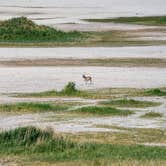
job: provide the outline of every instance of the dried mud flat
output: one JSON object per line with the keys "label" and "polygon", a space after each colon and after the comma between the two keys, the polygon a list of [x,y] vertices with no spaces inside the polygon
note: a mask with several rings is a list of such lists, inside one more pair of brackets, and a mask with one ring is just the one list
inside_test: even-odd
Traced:
{"label": "dried mud flat", "polygon": [[[63,88],[68,82],[72,81],[76,83],[78,89],[90,89],[115,87],[120,88],[120,87],[133,88],[149,88],[164,87],[166,84],[166,68],[140,67],[139,68],[135,67],[130,68],[126,67],[127,68],[121,67],[1,67],[0,73],[0,77],[3,78],[0,83],[0,89],[1,93],[14,93],[21,92],[19,93],[28,92],[36,92],[50,90],[54,89],[59,90]],[[82,77],[83,74],[90,74],[93,78],[93,84],[85,84],[85,83]]]}

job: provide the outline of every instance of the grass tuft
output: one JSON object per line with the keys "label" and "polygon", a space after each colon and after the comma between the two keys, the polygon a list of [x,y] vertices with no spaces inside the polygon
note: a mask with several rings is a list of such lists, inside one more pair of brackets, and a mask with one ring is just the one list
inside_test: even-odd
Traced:
{"label": "grass tuft", "polygon": [[121,100],[116,100],[106,101],[100,102],[100,104],[112,106],[124,107],[143,108],[157,106],[161,104],[159,103],[147,101],[139,101],[131,99],[119,99]]}
{"label": "grass tuft", "polygon": [[41,131],[41,130],[34,127],[21,127],[23,128],[19,128],[12,130],[1,132],[0,136],[1,144],[19,145],[30,145],[35,143],[39,140],[47,141],[48,140],[53,137],[53,133],[50,129],[50,131]]}
{"label": "grass tuft", "polygon": [[127,116],[133,114],[133,111],[129,110],[122,110],[111,107],[94,106],[93,106],[88,106],[90,107],[83,107],[72,111],[72,112],[79,113],[87,114],[100,115],[104,115],[119,116]]}
{"label": "grass tuft", "polygon": [[161,113],[153,112],[149,112],[141,116],[141,118],[155,118],[162,117],[164,115]]}

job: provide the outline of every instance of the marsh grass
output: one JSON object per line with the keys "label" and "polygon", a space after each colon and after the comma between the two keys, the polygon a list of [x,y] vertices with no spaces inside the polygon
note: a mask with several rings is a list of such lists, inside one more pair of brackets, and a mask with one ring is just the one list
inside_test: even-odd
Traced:
{"label": "marsh grass", "polygon": [[149,113],[145,113],[145,114],[140,117],[142,118],[154,118],[163,117],[163,114],[162,113],[154,112],[147,112]]}
{"label": "marsh grass", "polygon": [[112,19],[110,18],[106,19],[108,18],[104,19],[85,19],[86,21],[93,22],[103,22],[107,23],[111,22],[118,23],[126,23],[133,24],[148,25],[164,26],[166,25],[166,16],[148,16],[146,17],[126,17],[112,18]]}
{"label": "marsh grass", "polygon": [[0,132],[0,155],[12,155],[19,156],[24,159],[35,162],[36,161],[52,163],[54,162],[77,161],[83,160],[86,161],[92,161],[102,159],[114,161],[124,161],[128,159],[133,160],[143,161],[148,160],[166,160],[166,149],[161,147],[150,147],[135,145],[130,146],[128,145],[118,145],[108,144],[86,143],[79,143],[73,142],[67,139],[68,138],[61,137],[54,135],[49,131],[45,131],[31,127],[23,127],[25,128],[20,128],[8,131]]}
{"label": "marsh grass", "polygon": [[5,112],[9,113],[16,112],[20,113],[25,112],[39,112],[54,111],[62,111],[68,109],[68,106],[60,105],[56,104],[44,103],[34,103],[30,102],[32,103],[24,103],[8,104],[0,105],[0,112]]}
{"label": "marsh grass", "polygon": [[[52,90],[48,91],[33,93],[24,93],[12,94],[12,96],[19,97],[44,97],[79,97],[91,99],[119,99],[119,97],[122,98],[131,97],[154,96],[164,96],[166,95],[165,90],[165,88],[162,88],[162,90],[146,89],[127,88],[105,88],[101,89],[85,90],[81,90],[77,89],[75,83],[70,82],[60,91]],[[147,103],[145,100],[146,104],[142,103],[139,104],[145,105],[149,105],[151,104],[155,106],[159,105],[159,103],[151,102],[153,103]],[[74,84],[74,89],[68,89],[68,84],[72,84],[70,83]],[[130,104],[129,103],[134,105],[134,101],[132,104],[132,101],[126,101],[126,104]],[[119,101],[118,101],[119,103],[121,102]],[[123,103],[123,100],[122,101]],[[135,104],[136,106],[136,103]]]}
{"label": "marsh grass", "polygon": [[70,112],[85,114],[100,115],[107,116],[105,115],[116,116],[127,116],[133,114],[134,112],[130,110],[122,110],[115,108],[111,107],[99,106],[91,106],[87,107],[84,107],[76,109]]}
{"label": "marsh grass", "polygon": [[121,100],[117,100],[105,101],[99,103],[105,105],[109,106],[107,105],[111,106],[124,107],[142,108],[150,107],[159,106],[161,103],[152,102],[148,101],[139,101],[131,99],[119,99]]}
{"label": "marsh grass", "polygon": [[[144,90],[137,89],[121,88],[110,88],[102,89],[88,90],[79,90],[77,89],[75,84],[73,82],[69,82],[61,91],[52,90],[48,91],[33,93],[26,93],[12,94],[16,97],[59,97],[63,96],[72,97],[79,97],[95,99],[100,99],[115,98],[115,96],[120,96],[118,95],[124,96],[122,95],[129,96],[139,96],[143,94],[144,92]],[[74,84],[74,87],[70,88],[71,84],[73,85]]]}

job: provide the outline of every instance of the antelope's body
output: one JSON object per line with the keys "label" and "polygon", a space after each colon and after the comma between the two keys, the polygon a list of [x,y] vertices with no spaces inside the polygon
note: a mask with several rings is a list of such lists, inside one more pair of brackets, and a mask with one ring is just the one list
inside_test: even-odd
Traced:
{"label": "antelope's body", "polygon": [[91,84],[92,82],[92,77],[90,76],[82,75],[83,78],[86,83],[90,82]]}

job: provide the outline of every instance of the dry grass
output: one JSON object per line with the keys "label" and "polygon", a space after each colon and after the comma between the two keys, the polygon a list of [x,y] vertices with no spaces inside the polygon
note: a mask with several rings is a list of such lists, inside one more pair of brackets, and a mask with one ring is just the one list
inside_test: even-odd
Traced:
{"label": "dry grass", "polygon": [[133,144],[150,143],[166,143],[166,130],[159,129],[155,129],[131,128],[127,128],[115,126],[103,125],[95,125],[95,127],[102,128],[107,128],[119,130],[119,132],[103,133],[97,132],[89,133],[70,134],[71,139],[77,142],[94,142],[99,143],[118,144],[122,144],[129,145]]}

